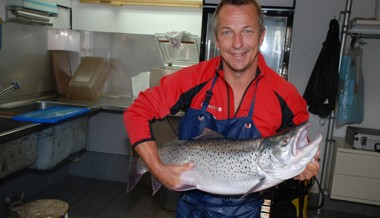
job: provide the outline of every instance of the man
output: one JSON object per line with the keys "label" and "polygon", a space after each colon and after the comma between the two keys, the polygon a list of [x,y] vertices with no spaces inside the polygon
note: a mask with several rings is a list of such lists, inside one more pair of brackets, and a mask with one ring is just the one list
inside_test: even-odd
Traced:
{"label": "man", "polygon": [[[159,86],[147,90],[141,93],[131,106],[125,111],[124,119],[129,137],[134,149],[145,162],[153,176],[169,189],[174,189],[181,184],[180,174],[194,167],[194,163],[187,163],[179,166],[162,164],[158,155],[157,147],[149,124],[156,119],[161,119],[170,114],[175,114],[183,108],[186,112],[180,123],[179,139],[191,139],[201,134],[206,127],[223,135],[227,138],[237,138],[241,139],[266,137],[284,129],[297,125],[308,120],[309,116],[306,109],[306,103],[293,85],[283,79],[267,66],[264,59],[259,50],[265,35],[265,30],[261,8],[255,0],[222,0],[215,13],[215,37],[221,56],[212,59],[178,71],[162,79]],[[238,196],[222,196],[214,195],[195,190],[184,193],[177,207],[176,217],[260,217],[260,211],[262,200],[258,193],[251,194],[243,199]],[[319,170],[319,164],[309,163],[303,173],[295,178],[301,180],[309,179],[317,174]]]}

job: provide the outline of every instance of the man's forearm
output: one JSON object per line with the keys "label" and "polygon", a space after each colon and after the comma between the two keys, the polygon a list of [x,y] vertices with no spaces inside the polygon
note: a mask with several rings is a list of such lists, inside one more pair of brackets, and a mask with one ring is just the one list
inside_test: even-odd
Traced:
{"label": "man's forearm", "polygon": [[159,157],[157,145],[155,141],[148,141],[140,144],[135,147],[135,150],[140,157],[145,163],[149,169],[153,174],[158,171],[162,168],[162,164]]}

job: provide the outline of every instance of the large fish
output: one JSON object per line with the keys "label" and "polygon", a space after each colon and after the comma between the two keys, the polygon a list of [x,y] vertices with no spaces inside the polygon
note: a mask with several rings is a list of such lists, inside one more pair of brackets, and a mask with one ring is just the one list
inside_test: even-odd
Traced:
{"label": "large fish", "polygon": [[[306,122],[298,126],[286,130],[273,136],[261,139],[243,140],[217,139],[201,139],[185,141],[177,141],[163,146],[159,148],[159,155],[162,162],[166,164],[174,164],[178,165],[186,163],[190,161],[196,164],[194,168],[181,174],[182,186],[175,189],[177,191],[182,191],[194,189],[198,189],[210,193],[224,195],[242,195],[260,191],[274,186],[303,172],[307,164],[312,161],[317,151],[322,138],[320,134],[310,143],[307,136],[310,123]],[[149,170],[141,159],[136,159],[130,163],[129,174],[129,179],[127,192],[133,189],[140,179],[142,175]],[[158,181],[153,180],[153,195],[157,192],[161,185]]]}

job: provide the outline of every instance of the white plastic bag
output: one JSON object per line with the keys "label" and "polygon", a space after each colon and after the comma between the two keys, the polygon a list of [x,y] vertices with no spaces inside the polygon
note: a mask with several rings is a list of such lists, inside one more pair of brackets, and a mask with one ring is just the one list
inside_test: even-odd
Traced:
{"label": "white plastic bag", "polygon": [[170,43],[173,47],[173,48],[177,48],[177,49],[181,47],[181,41],[184,34],[186,34],[185,31],[178,32],[172,31],[173,32],[168,32],[165,34],[167,39],[168,39]]}

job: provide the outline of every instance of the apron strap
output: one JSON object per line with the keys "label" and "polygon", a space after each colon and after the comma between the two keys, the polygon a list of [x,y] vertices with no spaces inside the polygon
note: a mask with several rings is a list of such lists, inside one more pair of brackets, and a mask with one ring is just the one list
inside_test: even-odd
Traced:
{"label": "apron strap", "polygon": [[254,112],[254,107],[256,99],[257,93],[257,89],[259,82],[260,81],[257,81],[255,89],[254,98],[253,98],[251,106],[247,117],[247,121],[246,125],[250,124],[249,120],[250,121],[252,121],[252,117]]}
{"label": "apron strap", "polygon": [[218,76],[217,74],[216,74],[213,79],[211,86],[212,87],[208,90],[206,92],[205,98],[202,105],[202,112],[205,112],[208,105],[209,105],[210,99],[211,99],[213,94],[212,90],[217,80]]}

